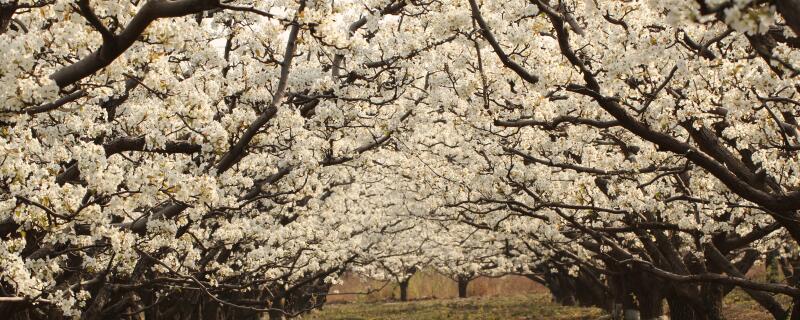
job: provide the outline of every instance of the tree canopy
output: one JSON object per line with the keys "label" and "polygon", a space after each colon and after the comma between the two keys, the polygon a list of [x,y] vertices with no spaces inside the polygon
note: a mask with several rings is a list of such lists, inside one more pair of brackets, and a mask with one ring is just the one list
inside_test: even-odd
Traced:
{"label": "tree canopy", "polygon": [[[0,311],[20,319],[62,318],[104,319],[110,316],[240,318],[266,313],[275,318],[294,317],[323,304],[331,286],[346,269],[403,283],[419,268],[431,267],[462,282],[480,275],[522,274],[546,284],[560,301],[637,310],[647,320],[662,315],[665,298],[672,315],[681,319],[721,319],[722,296],[739,286],[777,319],[800,319],[800,157],[800,82],[800,1],[792,0],[521,0],[503,1],[481,0],[0,0],[0,251]],[[782,270],[783,278],[757,282],[744,275],[757,262]],[[775,295],[791,296],[793,307],[781,306]]]}

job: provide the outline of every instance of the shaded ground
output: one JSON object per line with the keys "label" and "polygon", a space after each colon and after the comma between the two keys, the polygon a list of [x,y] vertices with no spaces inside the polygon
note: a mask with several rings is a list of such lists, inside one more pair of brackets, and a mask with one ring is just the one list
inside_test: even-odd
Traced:
{"label": "shaded ground", "polygon": [[326,320],[352,320],[383,319],[387,320],[412,319],[423,320],[456,319],[484,320],[493,319],[516,319],[537,320],[541,319],[570,320],[598,319],[602,317],[602,312],[598,309],[560,306],[552,303],[548,294],[542,293],[501,297],[482,297],[462,299],[429,300],[408,302],[404,303],[400,302],[368,302],[337,304],[328,305],[322,310],[305,317],[305,319]]}
{"label": "shaded ground", "polygon": [[[408,302],[359,302],[328,304],[324,308],[302,318],[317,320],[398,320],[402,319],[431,320],[455,319],[484,320],[494,319],[541,320],[547,319],[566,320],[608,319],[602,311],[594,308],[566,307],[552,303],[550,295],[544,292],[507,296],[476,297],[464,299],[421,300]],[[773,318],[742,291],[736,290],[725,298],[725,315],[727,320],[769,320]]]}
{"label": "shaded ground", "polygon": [[[757,302],[753,300],[743,291],[739,289],[736,289],[724,298],[724,314],[727,320],[770,320],[774,319],[766,310],[759,306]],[[777,300],[787,309],[790,307],[791,301],[787,296],[777,296]]]}
{"label": "shaded ground", "polygon": [[[548,290],[539,284],[521,276],[509,276],[498,278],[480,278],[471,282],[468,288],[469,299],[453,299],[457,294],[456,284],[451,280],[433,271],[423,271],[415,274],[410,283],[409,296],[414,301],[405,303],[399,302],[387,302],[399,298],[399,290],[396,284],[371,280],[365,280],[353,275],[345,275],[343,283],[333,287],[333,294],[327,298],[329,302],[322,311],[316,311],[303,319],[326,320],[353,320],[380,319],[384,320],[407,319],[423,320],[456,319],[482,320],[489,319],[527,319],[532,320],[545,319],[568,320],[599,319],[606,318],[599,309],[560,306],[551,302],[551,297]],[[724,299],[724,313],[727,320],[769,320],[774,319],[743,291],[736,289]],[[764,268],[755,268],[748,276],[761,281],[765,281]],[[776,297],[787,309],[791,305],[791,300],[783,296]],[[344,294],[359,292],[362,294]]]}

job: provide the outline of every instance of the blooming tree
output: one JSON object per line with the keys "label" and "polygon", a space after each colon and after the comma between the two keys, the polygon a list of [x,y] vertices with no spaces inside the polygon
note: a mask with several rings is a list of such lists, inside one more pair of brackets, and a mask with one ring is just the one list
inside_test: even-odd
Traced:
{"label": "blooming tree", "polygon": [[[0,139],[0,309],[18,317],[81,317],[93,320],[123,313],[159,317],[244,317],[267,312],[273,319],[294,316],[319,306],[336,277],[349,267],[376,274],[380,266],[403,278],[422,261],[458,278],[519,272],[548,285],[560,300],[638,312],[642,318],[659,318],[665,298],[674,318],[721,319],[722,297],[738,285],[777,319],[800,316],[772,296],[781,293],[799,302],[797,243],[800,238],[800,176],[797,91],[800,3],[792,0],[550,1],[275,0],[11,1],[0,3]],[[744,275],[758,260],[775,261],[786,277],[776,284],[751,280]]]}
{"label": "blooming tree", "polygon": [[[473,176],[455,203],[467,217],[459,219],[477,228],[516,234],[525,245],[517,248],[538,255],[553,273],[581,276],[587,270],[599,276],[601,287],[631,307],[635,298],[643,318],[662,315],[661,302],[666,297],[673,316],[689,319],[721,318],[721,299],[734,284],[742,287],[777,318],[787,317],[788,311],[763,291],[798,296],[792,280],[784,284],[756,283],[743,277],[759,253],[774,250],[787,241],[796,246],[795,213],[799,204],[796,182],[795,59],[792,3],[674,1],[654,3],[586,1],[582,3],[535,1],[516,4],[468,1],[473,25],[481,34],[474,51],[462,51],[470,65],[448,72],[455,83],[449,103],[451,112],[469,124],[453,129],[474,142],[471,150],[460,144],[448,148],[466,158]],[[454,162],[445,152],[431,150],[443,163]],[[473,86],[461,94],[458,85]]]}
{"label": "blooming tree", "polygon": [[407,70],[418,54],[447,38],[396,36],[397,27],[413,27],[420,22],[403,22],[402,15],[425,15],[425,10],[406,9],[406,2],[336,2],[277,1],[265,3],[189,1],[95,2],[3,2],[2,49],[9,62],[2,67],[2,203],[0,280],[3,287],[2,309],[45,317],[58,315],[102,318],[114,314],[239,316],[266,311],[277,318],[307,310],[304,306],[287,307],[304,285],[331,280],[343,267],[368,251],[386,225],[373,214],[354,219],[377,204],[360,199],[374,196],[362,176],[360,168],[370,163],[369,153],[385,144],[412,116],[413,107],[425,99],[424,90],[412,88],[420,79],[419,72]]}

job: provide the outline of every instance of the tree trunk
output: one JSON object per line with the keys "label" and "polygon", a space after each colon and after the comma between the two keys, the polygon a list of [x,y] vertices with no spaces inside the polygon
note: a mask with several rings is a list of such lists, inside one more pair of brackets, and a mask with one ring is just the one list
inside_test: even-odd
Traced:
{"label": "tree trunk", "polygon": [[[711,264],[716,268],[714,272],[722,271],[732,276],[742,278],[746,278],[745,274],[755,260],[759,253],[756,250],[748,251],[745,257],[738,262],[745,262],[740,265],[734,265],[715,247],[709,247],[706,253],[706,257]],[[775,319],[783,320],[787,318],[787,312],[774,297],[766,292],[743,288],[753,300],[757,301],[760,305],[771,313]],[[724,296],[731,292],[733,285],[721,285],[722,291],[721,295]],[[773,259],[773,261],[780,262],[780,260]],[[782,264],[777,265],[782,267]]]}
{"label": "tree trunk", "polygon": [[611,309],[610,303],[612,296],[608,288],[601,282],[590,271],[582,269],[575,280],[576,296],[577,301],[580,306],[593,306],[601,308],[607,311]]}
{"label": "tree trunk", "polygon": [[629,275],[631,270],[617,267],[619,266],[610,265],[609,267],[614,271],[618,272],[618,274],[610,276],[607,281],[609,288],[609,303],[611,319],[618,320],[622,320],[634,316],[638,312],[631,312],[638,308],[634,299]]}
{"label": "tree trunk", "polygon": [[408,292],[409,280],[411,279],[408,279],[404,280],[399,283],[400,291],[400,300],[404,302],[409,300],[408,299]]}
{"label": "tree trunk", "polygon": [[575,288],[573,284],[566,275],[557,273],[548,273],[546,277],[548,284],[547,286],[553,296],[555,302],[561,305],[568,306],[572,306],[576,304]]}
{"label": "tree trunk", "polygon": [[793,306],[791,312],[791,320],[800,320],[800,297],[795,297],[793,301]]}
{"label": "tree trunk", "polygon": [[624,294],[622,302],[623,312],[623,320],[640,320],[639,308],[637,305],[632,292],[626,291]]}
{"label": "tree trunk", "polygon": [[710,320],[720,320],[724,319],[722,312],[723,302],[722,304],[723,294],[723,289],[721,285],[713,283],[707,283],[702,286],[701,291],[702,299],[706,307],[707,311],[703,318]]}
{"label": "tree trunk", "polygon": [[458,288],[458,297],[461,298],[466,298],[467,296],[467,287],[470,280],[466,278],[460,278],[457,280]]}
{"label": "tree trunk", "polygon": [[16,9],[16,3],[7,3],[0,7],[0,34],[5,33],[12,21],[13,15]]}
{"label": "tree trunk", "polygon": [[659,319],[663,316],[664,312],[663,303],[663,296],[659,290],[653,290],[649,292],[641,292],[637,293],[637,301],[638,299],[640,318],[643,320],[652,320]]}
{"label": "tree trunk", "polygon": [[269,320],[281,320],[285,319],[284,317],[284,313],[280,311],[276,310],[274,310],[268,312],[269,318]]}
{"label": "tree trunk", "polygon": [[800,34],[800,0],[776,0],[775,2],[777,5],[777,9],[787,23],[796,34]]}
{"label": "tree trunk", "polygon": [[672,296],[668,296],[667,299],[670,316],[671,319],[692,320],[701,320],[697,318],[694,310],[691,306],[689,302],[684,299],[678,297]]}
{"label": "tree trunk", "polygon": [[[270,309],[273,309],[268,312],[269,320],[283,320],[285,315],[283,312],[286,304],[285,298],[278,298],[280,299],[273,300],[270,305]],[[280,297],[286,294],[284,288],[278,287],[275,291],[276,296]]]}
{"label": "tree trunk", "polygon": [[772,251],[768,252],[766,256],[765,263],[766,278],[767,282],[777,283],[781,282],[780,275],[780,267],[778,263],[778,258],[779,258],[777,249]]}
{"label": "tree trunk", "polygon": [[201,303],[202,309],[202,320],[218,320],[222,318],[221,313],[220,306],[216,303]]}

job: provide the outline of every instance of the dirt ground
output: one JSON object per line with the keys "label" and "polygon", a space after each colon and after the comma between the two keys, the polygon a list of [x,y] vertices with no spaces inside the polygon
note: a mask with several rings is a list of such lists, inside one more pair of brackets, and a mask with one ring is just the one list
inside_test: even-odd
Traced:
{"label": "dirt ground", "polygon": [[[531,280],[521,276],[508,276],[497,278],[477,278],[468,285],[468,299],[456,299],[457,289],[455,282],[435,272],[425,271],[417,273],[411,280],[409,287],[409,302],[397,302],[399,291],[397,284],[362,279],[352,275],[345,275],[343,283],[333,287],[326,307],[303,318],[316,320],[403,319],[434,320],[439,319],[553,319],[570,320],[607,318],[601,310],[593,308],[567,307],[554,304],[546,288]],[[773,318],[744,292],[737,289],[725,298],[725,315],[727,320],[768,320]],[[779,296],[779,301],[784,302],[788,308],[789,300]]]}

